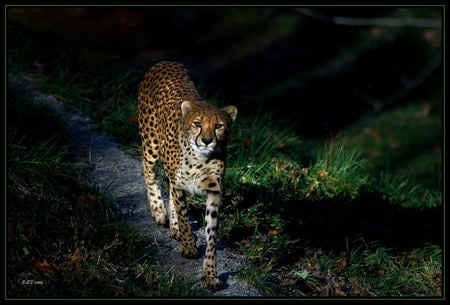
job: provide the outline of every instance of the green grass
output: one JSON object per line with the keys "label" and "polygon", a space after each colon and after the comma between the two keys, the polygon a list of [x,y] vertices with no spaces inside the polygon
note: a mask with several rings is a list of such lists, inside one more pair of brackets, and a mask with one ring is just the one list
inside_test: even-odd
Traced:
{"label": "green grass", "polygon": [[313,198],[317,200],[336,198],[342,197],[352,200],[359,196],[362,188],[366,186],[368,182],[369,174],[367,167],[367,162],[361,158],[358,152],[354,150],[349,151],[345,150],[343,146],[339,147],[334,147],[334,142],[319,150],[315,162],[307,168],[303,170],[307,186],[307,192],[304,198]]}
{"label": "green grass", "polygon": [[[439,96],[430,95],[422,100],[414,100],[382,112],[378,116],[346,130],[334,139],[312,143],[306,141],[289,128],[289,122],[277,123],[271,114],[259,109],[251,116],[239,116],[232,130],[224,187],[225,191],[221,216],[221,238],[227,240],[230,246],[243,252],[251,263],[238,275],[260,289],[265,295],[318,296],[442,296],[442,266],[440,229],[442,173],[442,112]],[[44,67],[40,70],[33,66],[33,56],[17,46],[18,40],[11,43],[16,67],[38,77],[42,88],[59,96],[69,104],[78,107],[99,124],[99,128],[111,134],[135,155],[139,154],[136,118],[137,110],[137,85],[141,76],[137,71],[115,66],[81,48],[76,52],[60,53],[61,44],[49,49],[37,60]],[[155,271],[150,258],[142,258],[142,239],[129,232],[122,233],[116,226],[104,222],[104,228],[110,230],[96,247],[78,245],[52,250],[60,260],[72,256],[78,248],[88,270],[102,270],[95,281],[104,289],[109,282],[126,295],[141,295],[187,293],[178,279]],[[40,194],[51,196],[52,181],[66,178],[65,174],[47,175],[48,168],[58,167],[54,160],[35,163],[42,167],[34,169],[18,163],[26,150],[28,138],[22,138],[18,132],[9,147],[16,150],[11,161],[19,171],[13,174],[14,187],[36,194],[33,188],[41,188]],[[54,215],[45,214],[31,220],[24,220],[19,227],[17,251],[29,258],[23,265],[31,272],[32,256],[40,257],[30,239],[28,222],[33,223],[42,218],[63,221]],[[75,286],[77,293],[90,293],[91,278],[81,268],[81,282]],[[64,203],[74,218],[86,227],[86,221],[96,229],[96,222],[79,219],[87,213]],[[56,146],[59,136],[37,142],[36,151],[45,151]],[[28,184],[27,175],[46,176],[42,184]],[[80,223],[65,231],[80,237]],[[117,260],[109,261],[105,253],[117,254]],[[117,232],[133,236],[128,240],[116,236]],[[18,35],[27,45],[34,45],[23,35]],[[58,154],[64,159],[65,151],[62,147]],[[94,192],[95,204],[100,195]],[[86,64],[81,67],[77,66],[80,60]],[[180,290],[170,290],[171,284]],[[159,288],[149,291],[150,286]],[[12,268],[19,268],[17,262]]]}
{"label": "green grass", "polygon": [[[420,230],[422,226],[426,227],[440,214],[436,208],[441,206],[440,191],[419,177],[433,177],[435,169],[423,168],[421,175],[407,177],[389,167],[381,167],[383,162],[378,163],[367,157],[367,153],[373,152],[370,147],[364,150],[365,146],[351,137],[331,141],[321,147],[307,146],[296,134],[269,121],[271,116],[257,115],[254,119],[240,118],[233,130],[234,136],[225,182],[228,197],[224,209],[221,232],[223,237],[236,244],[251,262],[241,276],[258,287],[265,295],[285,295],[308,296],[314,295],[393,296],[438,296],[442,294],[441,283],[441,249],[438,236],[432,243],[421,244],[421,240],[427,240],[426,233]],[[384,229],[397,231],[392,234],[394,240],[398,238],[414,247],[400,245],[389,248],[375,242],[349,249],[348,243],[357,242],[362,234],[379,239],[381,243],[392,244],[391,237],[378,233]],[[410,222],[407,227],[417,225],[417,233],[409,229],[399,231],[394,227],[404,221]],[[307,244],[321,243],[332,247],[327,254]],[[298,264],[304,260],[308,261],[317,255],[317,251],[322,252],[315,263]],[[373,124],[389,124],[382,114]],[[436,161],[433,149],[426,157]],[[380,156],[388,159],[389,153],[383,154],[379,148]],[[436,136],[430,143],[440,145]],[[420,136],[412,135],[414,141],[419,142]],[[344,238],[345,242],[338,243],[340,238]],[[395,153],[401,155],[402,150]],[[409,259],[401,259],[402,255]]]}
{"label": "green grass", "polygon": [[392,202],[406,207],[425,208],[430,208],[441,205],[441,193],[438,191],[413,181],[410,177],[397,176],[384,172],[380,172],[380,177],[376,182],[377,188],[383,199],[388,199]]}
{"label": "green grass", "polygon": [[310,248],[303,257],[290,268],[279,273],[280,281],[290,285],[281,286],[281,293],[298,295],[337,296],[353,296],[372,297],[376,296],[393,297],[414,297],[437,296],[441,295],[442,274],[441,263],[442,254],[439,246],[433,245],[425,245],[414,250],[397,253],[376,243],[367,244],[362,240],[358,240],[352,243],[352,247],[348,248],[337,255],[331,252],[327,253],[320,249]]}
{"label": "green grass", "polygon": [[[55,95],[66,102],[66,107],[74,107],[82,111],[96,121],[104,132],[114,136],[121,143],[127,144],[134,143],[138,137],[137,128],[137,79],[138,75],[136,71],[132,69],[128,70],[116,69],[109,67],[102,69],[101,75],[90,74],[85,76],[80,72],[76,72],[72,75],[68,75],[60,70],[54,71],[43,77],[40,77],[40,86],[43,91],[48,92]],[[101,64],[90,68],[96,71],[100,68]]]}
{"label": "green grass", "polygon": [[442,184],[442,173],[441,169],[442,159],[442,143],[443,139],[442,128],[442,116],[441,101],[439,92],[430,97],[419,100],[414,100],[402,107],[397,107],[385,112],[362,125],[355,126],[355,128],[344,131],[345,146],[354,148],[359,150],[364,158],[368,160],[377,170],[389,172],[396,176],[411,177],[415,182],[435,191],[440,191]]}
{"label": "green grass", "polygon": [[[35,105],[24,97],[17,97],[17,93],[10,89],[8,99],[7,194],[7,226],[8,230],[7,255],[7,296],[11,298],[31,297],[35,298],[102,297],[117,297],[186,296],[193,295],[192,283],[171,273],[163,272],[154,261],[152,243],[135,229],[122,224],[114,200],[107,195],[107,191],[100,191],[94,187],[88,187],[82,181],[81,173],[74,169],[68,154],[67,143],[61,124],[45,107]],[[40,122],[40,128],[36,128],[35,122]]]}
{"label": "green grass", "polygon": [[359,279],[364,278],[365,282],[363,286],[377,295],[394,296],[436,296],[442,293],[440,289],[442,269],[441,268],[441,261],[442,255],[440,247],[436,245],[425,245],[409,252],[396,253],[377,244],[369,244],[362,248],[358,248],[351,256],[349,265],[344,272],[348,275],[348,280],[356,284]]}
{"label": "green grass", "polygon": [[[15,23],[14,35],[8,35],[8,44],[11,51],[10,58],[14,64],[13,69],[20,73],[26,73],[34,76],[37,80],[41,90],[53,94],[63,101],[66,107],[75,107],[94,120],[102,131],[114,136],[121,143],[129,146],[137,141],[138,137],[137,124],[137,94],[141,73],[134,69],[112,65],[105,58],[104,54],[93,52],[86,46],[74,41],[66,41],[57,30],[53,31],[39,31],[28,33]],[[48,42],[48,46],[45,52],[34,54],[32,48],[23,49],[24,44],[39,45],[43,40]],[[136,147],[132,148],[128,147],[129,151],[137,151]]]}

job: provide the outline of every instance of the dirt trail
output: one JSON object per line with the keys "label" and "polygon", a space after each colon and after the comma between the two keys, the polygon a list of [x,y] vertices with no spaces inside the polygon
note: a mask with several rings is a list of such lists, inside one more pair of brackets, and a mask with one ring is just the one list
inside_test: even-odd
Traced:
{"label": "dirt trail", "polygon": [[[73,152],[79,161],[77,165],[89,169],[86,173],[89,182],[98,186],[99,190],[106,190],[116,198],[123,213],[125,221],[130,222],[154,242],[158,262],[163,268],[187,279],[196,281],[194,285],[198,291],[198,296],[212,297],[219,296],[238,297],[251,297],[262,296],[257,290],[236,278],[237,273],[245,266],[245,257],[230,250],[219,242],[217,255],[218,259],[218,271],[219,277],[225,285],[225,289],[217,291],[209,291],[201,288],[202,258],[192,260],[181,257],[180,252],[180,243],[169,238],[168,227],[161,228],[156,225],[151,217],[147,202],[141,162],[124,153],[110,136],[94,131],[95,124],[78,112],[64,110],[63,103],[54,96],[40,92],[35,84],[35,80],[27,76],[8,74],[8,84],[23,93],[32,97],[35,101],[46,105],[66,123],[67,132],[73,142]],[[205,249],[205,237],[204,230],[196,225],[198,220],[191,218],[194,233],[197,238],[197,245],[203,257]]]}

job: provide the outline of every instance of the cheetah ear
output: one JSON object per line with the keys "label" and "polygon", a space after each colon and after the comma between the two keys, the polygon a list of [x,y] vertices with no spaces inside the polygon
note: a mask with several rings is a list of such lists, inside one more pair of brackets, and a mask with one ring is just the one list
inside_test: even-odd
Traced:
{"label": "cheetah ear", "polygon": [[233,122],[235,121],[238,111],[236,107],[232,105],[230,105],[223,108],[222,109],[230,118],[232,121]]}
{"label": "cheetah ear", "polygon": [[193,107],[192,103],[189,101],[184,101],[183,103],[182,101],[181,108],[182,116],[184,117]]}

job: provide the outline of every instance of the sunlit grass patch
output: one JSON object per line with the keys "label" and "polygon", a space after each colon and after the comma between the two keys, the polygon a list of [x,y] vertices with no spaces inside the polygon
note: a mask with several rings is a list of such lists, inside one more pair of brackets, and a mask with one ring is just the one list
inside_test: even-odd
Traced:
{"label": "sunlit grass patch", "polygon": [[232,135],[228,149],[228,161],[225,182],[225,190],[236,191],[240,189],[259,187],[273,193],[276,196],[295,196],[300,181],[301,171],[301,163],[306,161],[309,157],[309,152],[298,136],[292,131],[284,126],[280,126],[268,124],[271,119],[270,114],[265,113],[261,110],[251,118],[239,118],[232,130]]}
{"label": "sunlit grass patch", "polygon": [[362,188],[367,186],[369,175],[366,161],[360,157],[360,155],[356,150],[347,151],[343,146],[335,147],[333,143],[318,152],[316,160],[310,167],[303,169],[303,173],[306,179],[307,190],[304,198],[309,198],[319,200],[326,198],[347,198],[347,200],[352,200],[356,198],[360,195]]}
{"label": "sunlit grass patch", "polygon": [[280,126],[271,121],[271,115],[261,111],[252,118],[241,118],[233,128],[228,160],[225,182],[226,189],[235,190],[250,188],[259,188],[274,196],[264,198],[284,201],[296,199],[320,200],[326,198],[333,198],[342,197],[351,200],[355,199],[367,183],[370,174],[368,165],[357,150],[348,148],[331,141],[315,152],[316,148],[307,144],[297,135],[285,126]]}

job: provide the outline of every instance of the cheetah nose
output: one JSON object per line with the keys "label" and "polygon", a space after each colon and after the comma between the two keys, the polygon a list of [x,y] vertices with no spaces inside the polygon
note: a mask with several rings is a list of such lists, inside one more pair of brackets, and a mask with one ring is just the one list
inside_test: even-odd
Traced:
{"label": "cheetah nose", "polygon": [[205,146],[209,145],[212,141],[212,138],[202,138],[202,142],[206,145]]}

